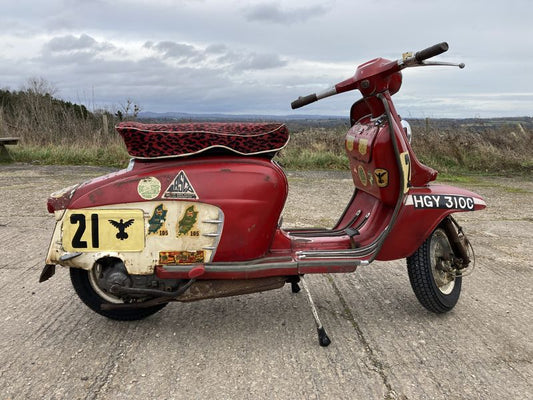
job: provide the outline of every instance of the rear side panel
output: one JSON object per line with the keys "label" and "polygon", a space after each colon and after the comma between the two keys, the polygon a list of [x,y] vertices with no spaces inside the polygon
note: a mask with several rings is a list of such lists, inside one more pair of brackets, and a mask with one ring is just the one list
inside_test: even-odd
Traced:
{"label": "rear side panel", "polygon": [[224,217],[222,211],[215,206],[197,202],[173,201],[148,201],[143,202],[116,204],[98,207],[67,210],[56,224],[46,263],[89,269],[100,259],[110,257],[121,259],[130,274],[153,274],[156,265],[187,265],[210,262],[218,244]]}
{"label": "rear side panel", "polygon": [[231,261],[243,261],[263,257],[269,250],[287,194],[287,180],[281,169],[270,160],[257,157],[219,156],[217,157],[201,157],[176,160],[136,162],[132,169],[84,184],[78,188],[70,204],[68,209],[85,209],[117,204],[124,204],[148,201],[157,202],[165,201],[209,204],[218,207],[224,215],[223,233],[212,262]]}

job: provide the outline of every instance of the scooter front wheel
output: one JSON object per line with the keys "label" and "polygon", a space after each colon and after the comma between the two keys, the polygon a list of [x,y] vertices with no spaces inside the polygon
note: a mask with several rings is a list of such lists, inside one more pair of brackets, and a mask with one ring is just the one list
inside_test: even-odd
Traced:
{"label": "scooter front wheel", "polygon": [[101,307],[102,304],[120,304],[124,302],[121,299],[103,291],[98,285],[95,278],[91,275],[95,272],[77,268],[70,268],[70,273],[71,281],[76,292],[80,299],[91,309],[97,313],[111,319],[118,320],[125,320],[130,321],[143,319],[157,312],[166,306],[167,303],[158,304],[150,307],[130,309],[121,309],[103,310]]}
{"label": "scooter front wheel", "polygon": [[410,283],[415,294],[420,303],[427,309],[435,313],[444,313],[450,311],[456,304],[460,295],[462,283],[462,277],[456,276],[455,271],[452,267],[453,251],[445,231],[441,228],[437,227],[421,246],[419,247],[413,255],[407,258],[407,266]]}

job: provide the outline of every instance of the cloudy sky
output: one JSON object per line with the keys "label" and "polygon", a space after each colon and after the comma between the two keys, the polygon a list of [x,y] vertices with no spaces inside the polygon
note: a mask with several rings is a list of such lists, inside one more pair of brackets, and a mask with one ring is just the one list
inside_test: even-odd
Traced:
{"label": "cloudy sky", "polygon": [[24,87],[29,78],[42,77],[52,84],[61,98],[86,104],[92,108],[117,107],[129,98],[140,105],[144,111],[161,112],[287,114],[295,113],[345,115],[353,101],[361,96],[355,91],[320,101],[297,111],[290,111],[290,102],[299,96],[322,90],[353,75],[356,66],[374,57],[399,58],[402,52],[421,49],[446,40],[451,49],[439,59],[466,63],[466,69],[446,67],[408,69],[403,72],[403,87],[394,98],[401,115],[413,117],[533,116],[533,2],[529,0],[295,0],[288,1],[214,0],[0,0],[0,87],[14,90]]}

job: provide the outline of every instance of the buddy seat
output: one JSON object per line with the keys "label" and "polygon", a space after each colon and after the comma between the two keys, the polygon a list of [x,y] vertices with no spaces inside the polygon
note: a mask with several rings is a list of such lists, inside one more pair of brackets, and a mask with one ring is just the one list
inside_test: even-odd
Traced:
{"label": "buddy seat", "polygon": [[255,155],[264,154],[272,156],[286,145],[289,139],[289,132],[285,124],[275,123],[183,123],[161,124],[145,124],[136,122],[126,121],[118,124],[115,128],[124,140],[129,155],[135,158],[150,159],[191,156],[212,149],[220,149],[243,155]]}

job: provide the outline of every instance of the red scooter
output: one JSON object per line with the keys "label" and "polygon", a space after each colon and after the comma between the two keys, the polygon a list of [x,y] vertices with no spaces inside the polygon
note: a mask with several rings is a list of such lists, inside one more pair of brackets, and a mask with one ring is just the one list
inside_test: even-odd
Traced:
{"label": "red scooter", "polygon": [[57,221],[40,281],[48,280],[54,273],[56,264],[69,267],[72,283],[81,300],[94,311],[111,319],[132,320],[144,318],[158,311],[171,301],[184,302],[264,291],[291,284],[293,292],[298,292],[302,283],[311,303],[321,345],[327,346],[330,341],[319,319],[303,277],[307,274],[351,272],[374,261],[406,258],[411,285],[420,303],[430,311],[441,313],[451,310],[458,301],[462,279],[471,263],[471,246],[464,233],[450,214],[484,209],[486,205],[482,197],[472,192],[447,185],[433,184],[438,172],[420,163],[413,152],[390,97],[400,89],[403,68],[433,65],[465,65],[423,61],[447,51],[449,45],[442,43],[394,61],[378,58],[360,65],[354,76],[323,92],[298,98],[291,106],[297,108],[331,95],[357,89],[363,96],[350,109],[351,127],[346,135],[345,143],[355,192],[335,226],[330,229],[285,229],[280,226],[280,217],[288,192],[287,177],[273,158],[287,143],[289,136],[286,125],[267,123],[201,123],[149,124],[122,122],[116,128],[123,138],[132,160],[126,169],[67,188],[51,195],[46,205]]}

